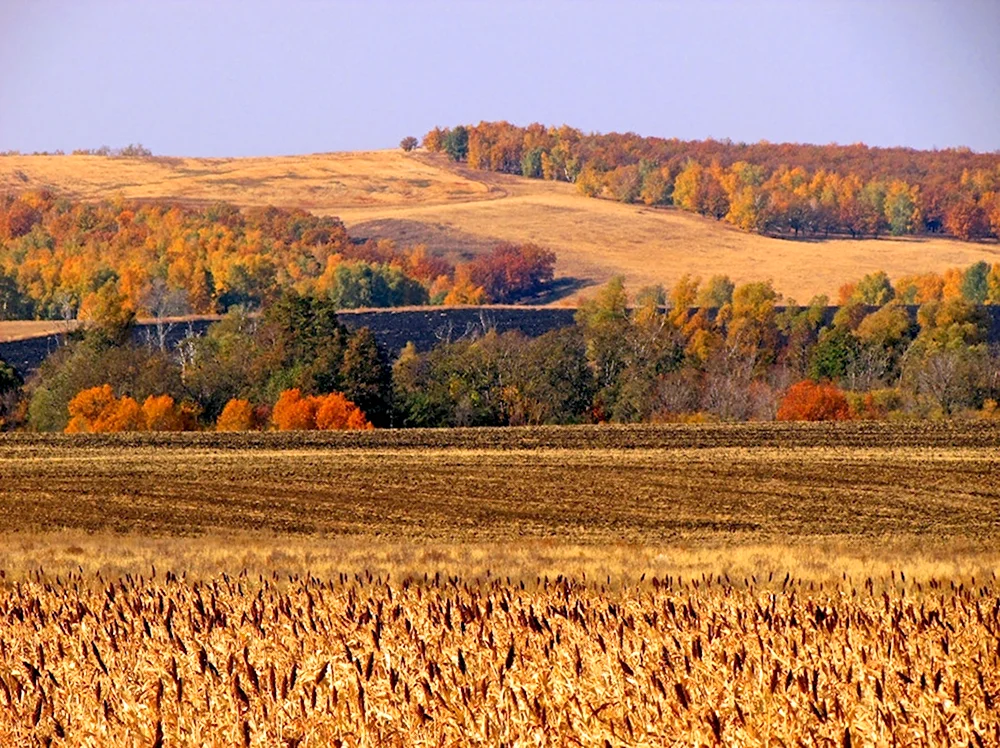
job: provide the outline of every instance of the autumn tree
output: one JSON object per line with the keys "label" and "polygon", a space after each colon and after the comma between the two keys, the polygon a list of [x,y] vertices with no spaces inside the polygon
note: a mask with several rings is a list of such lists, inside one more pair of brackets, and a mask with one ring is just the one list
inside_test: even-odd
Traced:
{"label": "autumn tree", "polygon": [[919,305],[931,301],[943,299],[944,281],[940,275],[934,272],[902,278],[896,283],[896,295],[904,304]]}
{"label": "autumn tree", "polygon": [[895,296],[895,291],[890,280],[884,271],[878,271],[864,276],[854,287],[851,300],[858,303],[870,306],[881,306],[892,300]]}
{"label": "autumn tree", "polygon": [[668,170],[662,167],[648,169],[643,177],[639,197],[646,206],[664,205],[669,203],[672,187]]}
{"label": "autumn tree", "polygon": [[585,342],[587,358],[593,372],[598,392],[604,391],[606,397],[614,387],[621,372],[625,366],[624,350],[621,344],[627,333],[629,324],[628,301],[623,278],[619,276],[608,282],[593,299],[586,300],[579,308],[576,314],[576,322],[580,327]]}
{"label": "autumn tree", "polygon": [[443,138],[443,150],[450,156],[453,161],[460,162],[466,161],[469,149],[469,134],[466,127],[460,125],[448,131],[447,131]]}
{"label": "autumn tree", "polygon": [[687,164],[675,178],[673,192],[673,204],[682,209],[693,212],[704,212],[705,199],[703,179],[704,169],[701,164],[693,160]]}
{"label": "autumn tree", "polygon": [[989,304],[1000,305],[1000,263],[994,263],[987,277],[987,297],[986,302]]}
{"label": "autumn tree", "polygon": [[80,308],[78,318],[90,326],[94,335],[104,340],[109,344],[119,344],[125,341],[131,333],[135,318],[135,310],[128,300],[119,290],[115,281],[109,279],[94,293],[85,298]]}
{"label": "autumn tree", "polygon": [[256,426],[254,409],[249,400],[234,398],[226,403],[216,422],[216,432],[238,432],[254,430]]}
{"label": "autumn tree", "polygon": [[282,392],[272,411],[272,423],[279,431],[318,430],[372,429],[372,425],[367,420],[363,412],[352,402],[339,393],[332,393],[320,396],[303,396],[300,390],[293,389]]}
{"label": "autumn tree", "polygon": [[857,343],[852,349],[846,370],[842,374],[844,384],[852,390],[869,390],[890,384],[898,378],[898,367],[913,336],[915,324],[906,308],[898,301],[894,300],[864,317],[853,333]]}
{"label": "autumn tree", "polygon": [[475,283],[472,277],[472,265],[463,263],[456,268],[454,281],[442,300],[445,305],[478,305],[486,303],[488,299],[487,293],[483,287]]}
{"label": "autumn tree", "polygon": [[119,398],[112,409],[104,414],[92,425],[91,430],[95,432],[109,432],[113,433],[145,430],[146,426],[143,412],[138,402],[130,396],[124,396]]}
{"label": "autumn tree", "polygon": [[518,300],[542,289],[554,277],[555,253],[533,244],[521,244],[503,243],[496,246],[489,252],[479,256],[468,264],[468,279],[473,286],[482,288],[491,301],[505,303]]}
{"label": "autumn tree", "polygon": [[70,419],[66,429],[66,433],[109,433],[129,431],[140,431],[146,428],[143,412],[136,400],[128,396],[116,398],[110,384],[81,391],[70,401],[68,408]]}
{"label": "autumn tree", "polygon": [[302,395],[301,389],[294,388],[282,392],[272,410],[272,423],[277,430],[286,431],[312,430],[316,428],[316,412],[318,403],[315,398]]}
{"label": "autumn tree", "polygon": [[588,197],[598,197],[602,193],[604,186],[604,178],[596,168],[589,164],[578,173],[575,182],[577,190],[582,194]]}
{"label": "autumn tree", "polygon": [[912,187],[902,180],[894,180],[888,187],[884,201],[885,216],[890,228],[891,233],[895,236],[912,233],[921,222],[921,216],[919,207],[919,195],[917,187]]}
{"label": "autumn tree", "polygon": [[760,186],[750,185],[734,186],[729,196],[729,210],[725,217],[728,222],[746,231],[765,233],[772,224],[771,217],[775,215],[776,211],[772,209],[768,194]]}
{"label": "autumn tree", "polygon": [[320,398],[316,412],[316,428],[320,430],[369,430],[374,427],[367,419],[364,412],[357,405],[340,393],[331,393]]}
{"label": "autumn tree", "polygon": [[25,200],[15,200],[4,212],[0,213],[0,239],[17,239],[30,233],[34,227],[41,222],[43,214],[37,207]]}
{"label": "autumn tree", "polygon": [[117,401],[113,390],[109,384],[80,391],[69,403],[68,408],[70,420],[66,428],[66,433],[86,433],[91,431],[93,427],[105,414],[115,407]]}
{"label": "autumn tree", "polygon": [[419,143],[416,137],[412,136],[406,136],[400,141],[400,145],[401,149],[405,152],[411,152],[417,147]]}
{"label": "autumn tree", "polygon": [[605,181],[608,191],[615,200],[625,203],[631,203],[636,201],[640,194],[642,186],[642,178],[638,165],[632,164],[618,167],[607,174]]}
{"label": "autumn tree", "polygon": [[171,396],[166,394],[157,396],[151,395],[142,403],[142,419],[147,430],[154,431],[181,431],[185,430],[184,418],[179,407]]}
{"label": "autumn tree", "polygon": [[782,421],[834,421],[849,420],[851,416],[849,404],[843,392],[831,384],[809,380],[803,380],[791,386],[781,401],[777,413],[777,420]]}
{"label": "autumn tree", "polygon": [[732,302],[735,285],[729,277],[724,275],[712,276],[698,294],[697,305],[701,307],[720,308]]}
{"label": "autumn tree", "polygon": [[773,361],[777,357],[780,335],[777,325],[776,304],[780,298],[771,281],[742,284],[735,288],[725,335],[728,361],[726,365],[730,367],[738,361],[746,367],[748,375],[759,373],[760,369]]}
{"label": "autumn tree", "polygon": [[429,151],[434,152],[441,152],[444,148],[445,131],[441,127],[436,127],[425,135],[422,142],[424,147]]}
{"label": "autumn tree", "polygon": [[988,234],[989,224],[986,212],[974,197],[966,195],[957,201],[947,213],[945,219],[945,227],[955,236],[964,240],[980,239]]}

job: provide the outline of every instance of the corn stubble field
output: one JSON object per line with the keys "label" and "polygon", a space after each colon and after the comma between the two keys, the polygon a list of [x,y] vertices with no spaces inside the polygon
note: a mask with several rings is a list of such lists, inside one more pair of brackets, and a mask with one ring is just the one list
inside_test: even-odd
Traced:
{"label": "corn stubble field", "polygon": [[1000,745],[1000,543],[1000,426],[971,424],[581,428],[294,434],[48,437],[21,435],[0,439],[0,744],[5,745],[980,745]]}

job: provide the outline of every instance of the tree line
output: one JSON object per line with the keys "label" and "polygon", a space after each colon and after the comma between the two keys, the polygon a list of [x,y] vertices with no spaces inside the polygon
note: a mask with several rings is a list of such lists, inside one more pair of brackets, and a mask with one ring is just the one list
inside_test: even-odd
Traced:
{"label": "tree line", "polygon": [[388,240],[355,241],[338,218],[315,216],[305,211],[266,207],[240,209],[224,203],[198,208],[167,202],[131,202],[118,199],[89,204],[43,191],[0,196],[0,319],[88,319],[113,296],[137,314],[150,317],[221,313],[232,307],[260,308],[274,302],[286,289],[331,300],[339,308],[380,307],[431,304],[469,304],[516,301],[536,293],[553,279],[554,253],[531,244],[501,244],[467,262],[452,265],[420,245],[403,248]]}
{"label": "tree line", "polygon": [[135,316],[111,299],[92,324],[54,352],[26,384],[0,363],[0,417],[9,428],[82,431],[216,428],[220,430],[480,426],[609,422],[937,418],[1000,416],[1000,348],[989,339],[991,320],[983,303],[1000,302],[1000,265],[977,264],[936,279],[925,276],[893,282],[883,273],[873,273],[842,287],[839,307],[818,296],[807,305],[785,304],[770,282],[736,284],[723,275],[703,281],[686,275],[671,288],[647,287],[630,294],[620,278],[614,279],[578,309],[574,325],[531,339],[513,331],[445,342],[423,353],[410,344],[392,361],[366,327],[351,333],[337,319],[337,304],[327,297],[287,292],[255,316],[235,307],[203,335],[188,337],[172,352],[154,343],[135,343],[129,329]]}
{"label": "tree line", "polygon": [[472,167],[536,178],[573,182],[582,194],[648,205],[671,205],[730,223],[742,229],[771,235],[871,237],[943,232],[967,241],[1000,236],[1000,155],[973,152],[965,148],[925,151],[906,148],[874,148],[863,145],[749,144],[723,140],[688,141],[639,136],[633,133],[587,134],[567,126],[549,128],[536,123],[522,128],[506,122],[482,122],[477,125],[433,129],[424,136],[422,145]]}

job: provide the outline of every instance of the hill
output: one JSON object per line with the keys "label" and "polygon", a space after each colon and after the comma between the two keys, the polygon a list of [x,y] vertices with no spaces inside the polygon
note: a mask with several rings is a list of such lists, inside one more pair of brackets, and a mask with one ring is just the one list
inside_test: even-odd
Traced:
{"label": "hill", "polygon": [[242,206],[271,204],[339,216],[355,236],[393,238],[404,244],[421,243],[454,259],[471,256],[499,241],[536,242],[556,251],[557,277],[568,279],[569,294],[558,302],[572,305],[589,287],[622,273],[632,289],[655,283],[669,285],[686,272],[700,276],[726,273],[738,282],[770,278],[785,296],[803,302],[820,293],[835,297],[838,286],[879,268],[894,277],[969,265],[979,260],[1000,261],[1000,247],[995,243],[968,243],[945,238],[912,237],[871,240],[838,239],[822,241],[784,240],[747,233],[712,219],[669,208],[651,208],[583,197],[569,184],[470,170],[451,164],[444,156],[419,152],[408,154],[396,150],[234,159],[153,158],[121,159],[92,156],[6,156],[0,159],[0,192],[47,188],[79,198],[173,199],[196,204],[226,201]]}

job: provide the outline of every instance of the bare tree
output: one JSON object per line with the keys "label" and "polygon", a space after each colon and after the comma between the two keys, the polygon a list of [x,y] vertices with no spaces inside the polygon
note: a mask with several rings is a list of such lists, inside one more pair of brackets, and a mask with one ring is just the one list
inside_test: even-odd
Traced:
{"label": "bare tree", "polygon": [[143,295],[141,301],[142,305],[151,315],[155,324],[155,342],[161,351],[167,351],[167,339],[176,322],[175,318],[190,313],[190,307],[186,292],[182,289],[170,289],[163,278],[155,278]]}
{"label": "bare tree", "polygon": [[860,346],[856,353],[848,363],[844,376],[844,383],[848,389],[855,391],[866,391],[887,385],[887,381],[893,370],[894,351],[890,348],[879,344],[866,344]]}

